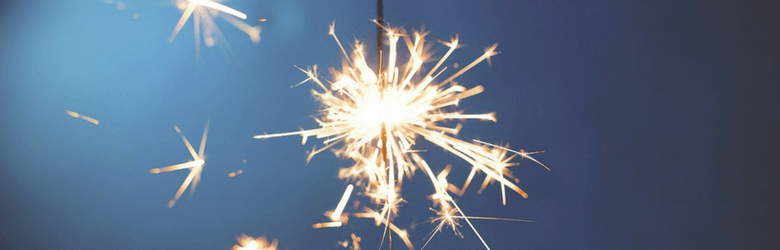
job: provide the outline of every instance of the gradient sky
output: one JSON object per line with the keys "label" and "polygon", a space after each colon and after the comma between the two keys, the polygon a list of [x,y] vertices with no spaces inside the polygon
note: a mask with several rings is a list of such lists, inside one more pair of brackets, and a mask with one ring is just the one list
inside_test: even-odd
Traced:
{"label": "gradient sky", "polygon": [[[342,42],[351,44],[355,37],[374,45],[376,5],[373,1],[230,0],[224,3],[246,13],[253,26],[258,18],[266,18],[258,45],[224,21],[216,20],[235,54],[219,48],[202,48],[196,61],[191,20],[171,44],[166,41],[181,13],[173,7],[137,7],[154,1],[129,1],[125,11],[98,0],[26,1],[10,0],[0,6],[0,249],[228,249],[240,233],[278,238],[283,249],[339,249],[335,244],[353,232],[362,237],[365,249],[377,248],[382,232],[372,221],[351,220],[348,227],[314,230],[310,225],[328,219],[321,213],[334,208],[346,184],[336,178],[337,169],[350,164],[324,152],[305,164],[306,151],[315,144],[300,145],[300,137],[253,140],[251,135],[312,128],[318,106],[310,96],[310,84],[288,88],[306,77],[292,66],[320,65],[321,71],[341,63],[339,48],[326,31],[333,20]],[[430,30],[429,40],[446,40],[458,33],[464,45],[447,62],[465,65],[495,42],[502,53],[458,78],[464,86],[484,85],[485,92],[460,103],[470,113],[496,111],[498,122],[466,121],[460,138],[510,143],[514,149],[547,150],[537,157],[552,169],[552,173],[525,160],[514,170],[529,198],[508,194],[507,206],[501,206],[500,190],[495,184],[478,196],[474,187],[457,201],[468,215],[529,219],[537,223],[478,221],[473,223],[493,249],[767,249],[780,247],[777,191],[780,93],[778,7],[775,2],[713,1],[538,1],[386,0],[384,18],[394,26]],[[165,206],[185,177],[186,171],[152,175],[147,170],[187,161],[190,157],[172,125],[196,142],[210,116],[211,126],[206,153],[209,157],[195,195],[185,194],[171,210]],[[425,197],[433,191],[426,179],[418,177],[404,184],[406,200],[397,223],[405,228],[434,216]],[[481,249],[481,244],[468,227],[462,227],[463,240],[447,229],[433,239],[427,249]],[[424,155],[437,171],[453,163],[452,182],[464,179],[469,170],[467,163],[423,142]],[[411,230],[413,243],[419,248],[433,225],[421,223]],[[65,110],[73,110],[101,120],[99,127],[65,115]],[[245,174],[229,179],[226,174],[243,168]],[[446,47],[434,45],[441,56]]]}

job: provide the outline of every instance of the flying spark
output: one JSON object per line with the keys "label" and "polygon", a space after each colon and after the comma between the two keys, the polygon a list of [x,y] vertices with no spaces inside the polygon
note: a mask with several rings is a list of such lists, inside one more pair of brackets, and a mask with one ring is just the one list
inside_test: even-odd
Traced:
{"label": "flying spark", "polygon": [[68,110],[66,110],[66,114],[72,117],[84,120],[95,125],[99,125],[100,122],[97,120],[88,116],[72,111]]}
{"label": "flying spark", "polygon": [[241,174],[243,173],[243,170],[239,169],[239,170],[229,173],[228,176],[229,177],[231,178]]}
{"label": "flying spark", "polygon": [[[382,27],[386,32],[388,52],[382,51],[383,68],[379,72],[369,67],[364,50],[364,44],[356,42],[350,55],[335,35],[335,23],[330,25],[329,35],[333,37],[340,49],[344,59],[342,69],[331,69],[332,80],[320,80],[316,65],[306,70],[299,68],[308,77],[294,87],[310,81],[317,85],[311,94],[323,107],[320,115],[315,119],[320,128],[294,132],[258,135],[253,138],[262,139],[295,135],[301,136],[303,145],[310,136],[323,140],[323,146],[319,149],[315,146],[308,156],[307,163],[315,155],[330,148],[337,156],[353,160],[355,165],[340,170],[338,177],[354,182],[361,194],[380,208],[376,211],[364,207],[364,211],[350,215],[360,218],[373,218],[378,226],[384,224],[385,231],[391,231],[401,238],[409,249],[413,248],[406,231],[391,223],[397,215],[399,203],[404,202],[400,192],[404,177],[411,178],[418,169],[429,175],[436,191],[432,196],[435,205],[440,207],[441,222],[454,226],[456,218],[465,220],[485,246],[489,248],[482,238],[447,192],[455,191],[461,195],[476,173],[486,173],[486,182],[498,181],[502,188],[502,195],[506,187],[527,199],[527,194],[514,183],[518,181],[506,167],[514,165],[508,162],[516,155],[508,156],[507,148],[487,147],[484,142],[471,143],[456,137],[462,127],[460,123],[452,126],[452,121],[475,120],[496,121],[494,113],[470,114],[456,109],[462,100],[483,92],[483,86],[467,88],[457,83],[455,79],[482,62],[498,54],[497,44],[488,47],[481,56],[447,77],[441,76],[447,68],[440,68],[459,45],[458,36],[441,43],[449,48],[429,71],[423,73],[423,65],[431,56],[425,38],[428,33],[419,31],[409,35],[404,29]],[[446,182],[446,172],[437,177],[415,147],[419,137],[459,157],[471,165],[471,173],[466,185],[459,189]],[[338,208],[331,216],[332,222],[314,224],[314,228],[337,227],[343,224],[337,214]],[[400,40],[409,52],[407,64],[398,64]],[[536,161],[525,153],[511,152]]]}
{"label": "flying spark", "polygon": [[180,197],[189,185],[190,187],[191,194],[194,193],[195,189],[201,178],[201,172],[205,163],[206,155],[205,157],[204,153],[209,127],[209,122],[207,122],[201,140],[199,149],[197,154],[190,143],[177,126],[174,126],[175,130],[181,137],[190,154],[193,158],[193,160],[188,162],[173,165],[162,168],[155,168],[150,170],[150,173],[154,174],[158,174],[163,172],[167,172],[184,169],[189,169],[190,172],[182,184],[173,198],[168,202],[168,207],[171,208]]}

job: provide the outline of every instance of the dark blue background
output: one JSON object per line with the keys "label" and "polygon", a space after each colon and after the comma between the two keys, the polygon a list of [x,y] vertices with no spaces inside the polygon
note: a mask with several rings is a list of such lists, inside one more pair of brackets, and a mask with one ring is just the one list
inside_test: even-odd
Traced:
{"label": "dark blue background", "polygon": [[[199,62],[195,60],[191,20],[172,44],[165,42],[181,13],[171,7],[131,7],[151,1],[132,1],[125,10],[97,1],[5,1],[0,8],[0,247],[6,249],[227,249],[234,243],[233,237],[243,232],[277,238],[286,249],[337,249],[336,241],[347,239],[352,231],[363,237],[364,249],[376,248],[383,231],[368,220],[352,220],[347,228],[314,230],[310,224],[327,220],[321,213],[334,207],[346,185],[336,178],[337,169],[350,164],[324,152],[306,166],[305,157],[313,142],[301,147],[299,136],[264,141],[251,139],[251,135],[315,127],[311,117],[319,106],[310,98],[310,85],[288,88],[306,77],[292,66],[320,65],[322,73],[341,62],[338,47],[327,34],[327,25],[335,19],[337,33],[345,44],[356,38],[375,44],[374,1],[230,1],[225,3],[248,14],[252,26],[258,18],[267,18],[259,44],[252,44],[245,35],[222,20],[216,21],[236,54],[225,57],[222,49],[202,47]],[[464,65],[480,55],[486,47],[498,41],[501,54],[469,71],[458,81],[465,86],[485,85],[485,93],[462,101],[461,107],[472,113],[497,111],[498,123],[468,121],[460,137],[510,143],[513,148],[548,151],[538,158],[554,169],[551,173],[526,161],[514,170],[530,198],[508,195],[508,207],[501,206],[498,185],[477,196],[473,186],[458,202],[469,215],[531,219],[538,223],[479,221],[473,222],[493,249],[769,249],[778,247],[777,226],[778,128],[780,124],[777,4],[772,1],[593,1],[585,4],[568,1],[385,1],[385,17],[391,24],[412,29],[425,25],[433,41],[460,34],[463,47],[447,62]],[[186,175],[184,171],[151,176],[148,169],[184,162],[190,158],[172,127],[175,123],[195,143],[210,115],[211,126],[202,181],[193,197],[185,194],[171,210],[165,206]],[[419,176],[405,184],[404,197],[408,199],[398,222],[404,228],[433,216],[424,197],[433,192],[426,179]],[[481,249],[481,244],[467,226],[462,228],[464,240],[446,230],[433,239],[428,249]],[[461,182],[469,170],[466,163],[427,144],[425,157],[438,169],[451,162],[454,166],[452,182]],[[101,120],[99,127],[64,115],[65,110],[74,110]],[[432,224],[420,224],[411,232],[416,246],[420,247]],[[229,179],[227,173],[243,168],[245,174]]]}

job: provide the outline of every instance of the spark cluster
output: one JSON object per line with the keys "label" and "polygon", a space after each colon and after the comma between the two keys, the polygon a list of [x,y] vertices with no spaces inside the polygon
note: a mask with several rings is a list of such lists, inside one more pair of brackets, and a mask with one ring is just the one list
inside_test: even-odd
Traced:
{"label": "spark cluster", "polygon": [[[529,155],[540,152],[517,151],[480,141],[467,141],[457,138],[463,124],[452,121],[475,120],[496,121],[494,113],[472,114],[457,110],[461,100],[482,93],[483,86],[467,88],[457,83],[455,79],[482,62],[497,54],[497,44],[488,47],[481,56],[447,77],[441,75],[447,70],[443,63],[459,46],[458,36],[441,43],[449,48],[430,70],[424,71],[424,63],[432,60],[426,32],[418,31],[409,34],[404,29],[382,27],[385,32],[388,49],[381,51],[380,70],[374,70],[368,64],[363,43],[356,42],[349,54],[335,35],[335,23],[330,25],[329,33],[339,46],[344,59],[341,69],[331,69],[331,80],[320,80],[316,65],[303,71],[308,78],[294,86],[312,81],[316,86],[311,95],[322,105],[321,113],[315,118],[319,128],[285,133],[257,135],[253,138],[260,139],[297,135],[302,137],[302,145],[311,137],[321,139],[323,144],[319,149],[315,146],[308,156],[307,163],[314,155],[329,149],[338,156],[353,161],[353,166],[339,170],[339,178],[352,182],[359,195],[367,199],[373,207],[363,206],[355,212],[344,213],[344,207],[353,190],[353,185],[349,185],[335,210],[326,212],[331,221],[314,224],[313,228],[338,227],[347,223],[349,217],[374,219],[376,226],[382,225],[403,240],[408,248],[413,248],[407,231],[396,226],[392,221],[398,214],[399,205],[404,201],[401,195],[403,180],[412,178],[418,169],[429,177],[435,191],[430,197],[438,217],[432,222],[439,222],[431,237],[445,225],[450,225],[457,234],[458,220],[463,219],[489,250],[487,245],[468,219],[500,219],[485,217],[467,217],[449,193],[461,195],[478,172],[487,175],[481,189],[493,182],[500,183],[504,205],[507,188],[527,199],[527,195],[517,184],[508,167],[518,164],[510,162],[518,155],[541,164]],[[460,188],[448,183],[446,177],[450,170],[449,166],[437,175],[420,154],[421,150],[416,147],[418,139],[427,141],[458,157],[471,165],[471,171],[465,185]],[[405,64],[400,64],[399,50],[405,49],[397,44],[401,41],[409,55]]]}

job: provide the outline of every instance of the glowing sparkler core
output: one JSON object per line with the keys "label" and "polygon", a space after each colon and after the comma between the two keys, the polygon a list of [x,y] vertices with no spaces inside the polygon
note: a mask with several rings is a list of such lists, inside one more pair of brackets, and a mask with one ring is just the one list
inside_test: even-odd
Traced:
{"label": "glowing sparkler core", "polygon": [[[315,119],[320,128],[286,133],[255,135],[256,140],[293,135],[301,135],[303,144],[312,136],[323,140],[323,148],[311,150],[307,162],[315,155],[331,147],[336,155],[354,160],[356,165],[339,171],[339,178],[355,181],[357,186],[363,190],[362,194],[381,207],[378,212],[370,209],[351,215],[362,218],[374,218],[377,225],[385,224],[385,230],[393,231],[412,249],[408,234],[390,222],[396,215],[397,205],[404,200],[400,197],[400,188],[405,175],[409,179],[419,168],[430,177],[436,191],[432,197],[435,206],[439,206],[443,222],[456,226],[456,218],[465,220],[488,249],[487,245],[446,191],[455,189],[461,194],[476,173],[481,172],[487,175],[486,182],[497,181],[502,185],[502,195],[506,187],[526,198],[527,194],[512,181],[507,162],[515,156],[507,158],[506,150],[501,153],[480,143],[472,143],[455,138],[461,128],[461,123],[451,127],[441,124],[447,121],[472,119],[496,121],[494,113],[470,114],[449,110],[457,107],[461,100],[481,93],[484,87],[478,86],[468,89],[457,84],[454,80],[481,62],[497,54],[497,44],[488,47],[480,57],[442,81],[437,81],[446,68],[438,70],[460,43],[457,35],[448,42],[441,42],[450,48],[430,71],[423,76],[422,65],[429,57],[424,37],[427,33],[419,32],[409,35],[402,29],[385,28],[389,47],[387,63],[382,72],[376,72],[368,66],[362,44],[357,41],[352,52],[348,54],[335,34],[335,25],[331,23],[329,32],[340,48],[344,58],[343,66],[340,70],[332,69],[333,81],[322,82],[317,75],[317,67],[301,70],[309,77],[295,86],[312,80],[320,89],[312,91],[313,97],[323,105],[321,116]],[[413,147],[419,136],[468,162],[472,167],[471,175],[462,189],[450,188],[446,180],[446,173],[437,178],[432,170]],[[402,38],[410,54],[408,61],[404,66],[395,65],[398,58],[398,42]],[[335,222],[315,224],[315,228],[342,226],[332,218]]]}
{"label": "glowing sparkler core", "polygon": [[185,145],[193,158],[193,160],[188,162],[173,165],[162,168],[155,168],[150,170],[150,173],[155,174],[184,169],[190,169],[190,172],[182,184],[173,198],[168,202],[168,207],[171,208],[184,192],[189,185],[190,187],[191,194],[194,193],[196,187],[200,180],[203,167],[205,163],[206,156],[204,154],[209,126],[209,121],[207,123],[203,133],[198,152],[196,153],[192,146],[185,136],[181,132],[178,126],[174,126],[175,130],[181,137]]}

